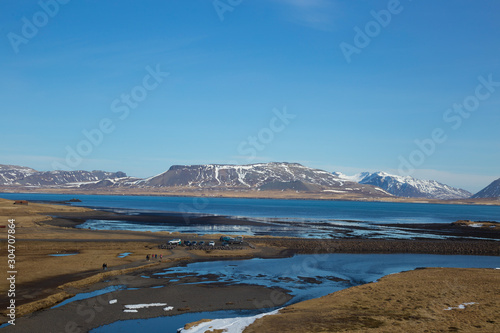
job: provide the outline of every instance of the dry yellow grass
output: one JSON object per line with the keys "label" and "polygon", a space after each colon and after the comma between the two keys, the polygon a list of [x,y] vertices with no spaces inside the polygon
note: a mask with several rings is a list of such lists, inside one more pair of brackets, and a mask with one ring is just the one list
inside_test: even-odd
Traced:
{"label": "dry yellow grass", "polygon": [[[51,226],[43,223],[51,219],[47,214],[58,212],[86,212],[92,210],[84,208],[58,205],[46,205],[29,203],[29,205],[13,205],[13,201],[0,199],[0,220],[6,223],[10,219],[15,219],[16,255],[17,284],[30,283],[59,276],[93,271],[98,272],[102,269],[102,264],[107,263],[109,267],[125,265],[145,258],[146,254],[156,252],[165,256],[172,252],[165,250],[159,251],[154,248],[155,244],[146,247],[142,240],[147,239],[148,233],[144,235],[137,235],[133,233],[92,232],[88,230],[81,230]],[[75,256],[55,257],[48,254],[79,253]],[[7,239],[7,228],[1,228],[0,236],[3,241]],[[0,291],[6,290],[8,283],[4,278],[0,283]],[[0,269],[7,271],[7,260],[0,260]],[[116,257],[122,252],[133,252],[130,256],[123,258]],[[7,255],[6,247],[2,246],[0,254],[4,259]],[[135,238],[138,242],[122,240]],[[93,241],[76,241],[76,240],[88,239]]]}
{"label": "dry yellow grass", "polygon": [[[322,332],[487,332],[500,332],[500,271],[491,269],[430,268],[386,276],[378,282],[346,289],[320,298],[299,303],[285,308],[277,315],[263,317],[247,328],[243,333],[266,332],[285,332],[289,333]],[[450,307],[456,308],[461,304],[475,302],[462,309],[444,310]]]}
{"label": "dry yellow grass", "polygon": [[452,223],[455,225],[464,226],[464,227],[479,228],[493,230],[500,230],[500,222],[493,222],[464,220],[460,220]]}

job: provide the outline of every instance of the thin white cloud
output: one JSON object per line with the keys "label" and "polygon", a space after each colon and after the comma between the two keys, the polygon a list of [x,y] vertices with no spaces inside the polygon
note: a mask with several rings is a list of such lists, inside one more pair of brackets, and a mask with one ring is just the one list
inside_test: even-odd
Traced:
{"label": "thin white cloud", "polygon": [[298,24],[311,28],[324,31],[330,31],[334,29],[335,15],[335,4],[333,1],[321,0],[274,0],[286,7],[286,12],[285,14],[287,19],[292,22]]}

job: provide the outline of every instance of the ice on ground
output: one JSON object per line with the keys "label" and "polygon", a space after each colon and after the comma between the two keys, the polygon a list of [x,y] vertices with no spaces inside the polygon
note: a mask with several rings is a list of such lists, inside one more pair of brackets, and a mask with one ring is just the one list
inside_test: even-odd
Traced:
{"label": "ice on ground", "polygon": [[274,315],[278,313],[280,309],[271,312],[260,314],[255,316],[247,317],[241,317],[221,319],[215,319],[208,322],[204,322],[191,328],[187,330],[183,328],[178,330],[178,332],[183,333],[203,333],[209,330],[213,331],[218,330],[222,330],[229,333],[242,333],[245,328],[252,324],[255,320],[263,317],[269,315]]}
{"label": "ice on ground", "polygon": [[483,227],[483,224],[481,223],[472,223],[474,224],[469,224],[470,227],[478,228]]}
{"label": "ice on ground", "polygon": [[173,306],[169,306],[162,309],[165,311],[169,311],[173,310]]}
{"label": "ice on ground", "polygon": [[465,309],[466,306],[477,304],[476,302],[469,302],[467,303],[463,303],[459,305],[456,307],[449,307],[443,310],[447,311],[455,309]]}
{"label": "ice on ground", "polygon": [[165,306],[168,304],[166,303],[151,303],[149,304],[137,304],[125,305],[123,306],[127,309],[138,309],[152,307],[156,307]]}
{"label": "ice on ground", "polygon": [[135,309],[124,309],[123,312],[130,313],[136,313],[139,311]]}
{"label": "ice on ground", "polygon": [[117,299],[112,299],[114,300],[110,300],[109,303],[109,304],[113,304],[117,303]]}

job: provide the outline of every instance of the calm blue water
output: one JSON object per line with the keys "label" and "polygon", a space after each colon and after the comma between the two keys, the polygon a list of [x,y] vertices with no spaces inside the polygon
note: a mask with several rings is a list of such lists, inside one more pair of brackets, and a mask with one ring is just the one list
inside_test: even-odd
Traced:
{"label": "calm blue water", "polygon": [[[332,254],[298,255],[290,258],[268,259],[257,258],[244,260],[200,262],[192,263],[184,267],[175,267],[167,269],[162,273],[157,273],[152,276],[158,278],[174,273],[178,276],[186,274],[196,274],[201,275],[217,273],[219,282],[244,283],[268,286],[274,286],[289,290],[294,297],[290,303],[316,298],[341,289],[374,281],[386,275],[415,269],[419,267],[500,268],[500,257],[492,256],[438,255],[413,254]],[[321,283],[310,283],[302,278],[316,278]],[[346,281],[334,281],[327,279],[333,276]]]}
{"label": "calm blue water", "polygon": [[153,332],[176,333],[178,328],[182,328],[185,324],[194,322],[205,319],[231,318],[256,315],[263,312],[256,310],[252,311],[248,310],[238,311],[233,311],[221,311],[205,312],[189,313],[173,316],[144,319],[120,321],[113,324],[107,325],[89,331],[93,333],[101,332],[105,333],[146,332]]}
{"label": "calm blue water", "polygon": [[82,203],[73,203],[73,205],[86,207],[147,211],[180,212],[257,218],[265,220],[274,218],[300,220],[352,220],[364,222],[397,223],[449,223],[460,219],[500,221],[500,206],[458,205],[363,202],[341,201],[295,200],[253,199],[213,198],[166,197],[146,196],[67,195],[30,193],[24,194],[12,193],[0,193],[0,197],[9,199],[44,200],[68,200],[72,198],[81,199]]}
{"label": "calm blue water", "polygon": [[67,304],[75,301],[88,299],[94,297],[108,293],[110,293],[114,291],[126,289],[126,286],[122,285],[113,285],[103,289],[94,291],[92,292],[84,293],[80,293],[72,297],[67,299],[60,303],[52,307],[51,309],[57,308]]}

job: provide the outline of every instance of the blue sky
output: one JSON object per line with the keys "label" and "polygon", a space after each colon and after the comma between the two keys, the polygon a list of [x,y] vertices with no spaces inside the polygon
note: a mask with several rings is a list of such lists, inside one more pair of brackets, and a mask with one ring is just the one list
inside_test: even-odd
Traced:
{"label": "blue sky", "polygon": [[[351,174],[362,171],[385,171],[436,180],[473,191],[479,190],[500,176],[500,132],[498,128],[500,117],[500,4],[496,1],[328,1],[324,0],[210,1],[43,1],[3,1],[0,5],[1,55],[0,100],[2,110],[0,163],[24,165],[40,170],[51,170],[55,168],[121,170],[132,176],[146,177],[162,172],[174,164],[232,163],[244,164],[273,161],[298,162],[308,166]],[[453,105],[466,103],[468,109],[460,112]]]}

